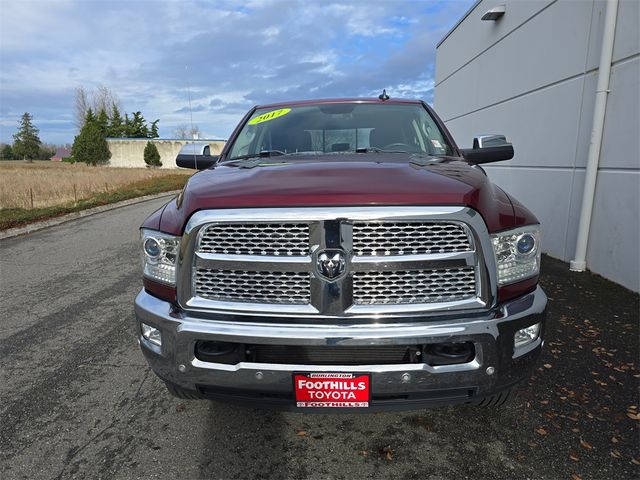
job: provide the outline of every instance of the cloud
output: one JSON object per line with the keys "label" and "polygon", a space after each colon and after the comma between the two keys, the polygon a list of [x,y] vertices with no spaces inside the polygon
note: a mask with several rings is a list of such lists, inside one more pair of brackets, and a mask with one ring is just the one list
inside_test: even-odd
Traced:
{"label": "cloud", "polygon": [[443,2],[434,0],[417,2],[409,0],[367,2],[355,0],[316,2],[289,0],[225,0],[213,3],[191,0],[154,2],[152,9],[148,1],[87,2],[78,0],[26,1],[3,2],[0,20],[0,141],[10,141],[19,115],[26,111],[32,112],[45,142],[70,142],[75,134],[72,119],[74,89],[80,85],[90,89],[100,84],[110,87],[119,95],[126,111],[142,111],[146,118],[160,118],[160,135],[170,135],[176,125],[189,121],[189,95],[194,122],[204,131],[227,136],[251,105],[283,100],[325,97],[370,96],[386,88],[390,95],[432,100],[435,44],[474,1],[470,0]]}

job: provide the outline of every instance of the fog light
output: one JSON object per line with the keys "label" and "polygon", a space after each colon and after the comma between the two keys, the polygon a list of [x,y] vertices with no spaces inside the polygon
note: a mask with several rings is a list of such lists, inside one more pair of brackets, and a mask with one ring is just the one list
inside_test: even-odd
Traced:
{"label": "fog light", "polygon": [[530,326],[519,330],[515,333],[514,338],[514,344],[516,348],[522,347],[529,344],[537,339],[539,335],[540,331],[540,322]]}
{"label": "fog light", "polygon": [[143,337],[154,345],[161,346],[162,344],[161,331],[144,323],[141,323],[141,329]]}

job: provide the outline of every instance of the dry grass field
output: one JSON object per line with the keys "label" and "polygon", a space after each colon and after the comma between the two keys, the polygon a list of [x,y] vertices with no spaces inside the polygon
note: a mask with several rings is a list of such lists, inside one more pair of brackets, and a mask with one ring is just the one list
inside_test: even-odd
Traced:
{"label": "dry grass field", "polygon": [[185,170],[172,170],[127,168],[95,167],[79,164],[45,161],[37,161],[30,163],[19,161],[2,161],[0,165],[0,209],[18,208],[22,209],[43,208],[75,202],[92,197],[100,193],[110,192],[127,185],[157,177],[180,174],[189,175],[194,172]]}

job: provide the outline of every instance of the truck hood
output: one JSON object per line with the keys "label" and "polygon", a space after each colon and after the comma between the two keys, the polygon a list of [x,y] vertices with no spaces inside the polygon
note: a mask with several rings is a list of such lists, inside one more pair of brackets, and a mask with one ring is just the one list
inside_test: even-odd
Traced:
{"label": "truck hood", "polygon": [[237,208],[325,206],[404,205],[458,205],[472,207],[481,213],[491,232],[512,227],[514,219],[513,207],[507,195],[490,182],[482,170],[458,159],[446,158],[414,157],[402,154],[367,153],[324,156],[298,156],[291,159],[284,157],[263,159],[263,164],[258,166],[250,162],[226,162],[193,175],[180,195],[164,209],[160,224],[161,230],[180,235],[189,217],[196,211],[206,209]]}

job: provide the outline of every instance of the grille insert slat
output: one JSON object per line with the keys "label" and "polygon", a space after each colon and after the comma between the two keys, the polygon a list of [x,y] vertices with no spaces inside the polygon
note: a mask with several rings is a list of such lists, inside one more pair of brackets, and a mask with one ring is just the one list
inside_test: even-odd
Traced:
{"label": "grille insert slat", "polygon": [[284,304],[305,305],[310,303],[310,275],[306,272],[281,272],[220,270],[199,268],[196,270],[195,283],[196,295],[203,298],[219,301],[273,304]]}
{"label": "grille insert slat", "polygon": [[264,224],[214,224],[206,227],[200,239],[198,251],[206,253],[212,253],[238,255],[290,256],[304,256],[309,254],[309,225],[304,223],[266,223]]}
{"label": "grille insert slat", "polygon": [[462,267],[433,270],[420,270],[361,272],[355,272],[353,280],[353,296],[355,305],[372,305],[436,303],[462,300],[474,297],[476,293],[475,276],[475,269],[471,267]]}
{"label": "grille insert slat", "polygon": [[467,229],[463,225],[449,222],[354,222],[353,227],[353,242],[354,254],[360,256],[376,256],[409,255],[471,251],[472,247],[470,236]]}

